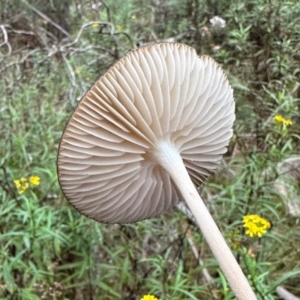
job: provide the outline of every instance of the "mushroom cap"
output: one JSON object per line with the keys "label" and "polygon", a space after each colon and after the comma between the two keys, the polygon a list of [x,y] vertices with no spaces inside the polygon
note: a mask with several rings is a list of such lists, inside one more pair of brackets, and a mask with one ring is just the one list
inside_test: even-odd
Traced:
{"label": "mushroom cap", "polygon": [[129,223],[153,217],[161,214],[175,205],[181,200],[181,196],[170,176],[156,160],[152,153],[157,150],[157,144],[163,141],[175,147],[180,154],[191,178],[196,185],[215,170],[223,155],[232,135],[232,126],[235,118],[233,92],[220,66],[212,58],[205,56],[199,57],[194,49],[186,45],[175,43],[161,43],[133,50],[120,60],[96,81],[79,103],[65,129],[60,143],[58,157],[58,177],[64,195],[79,212],[97,221],[107,223]]}

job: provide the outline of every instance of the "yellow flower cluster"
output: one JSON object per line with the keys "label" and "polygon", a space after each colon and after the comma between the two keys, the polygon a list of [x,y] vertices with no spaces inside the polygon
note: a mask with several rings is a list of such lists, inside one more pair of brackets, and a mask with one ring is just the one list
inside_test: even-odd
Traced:
{"label": "yellow flower cluster", "polygon": [[292,120],[283,118],[281,115],[277,115],[273,118],[275,122],[283,124],[289,126],[287,125],[292,125]]}
{"label": "yellow flower cluster", "polygon": [[97,29],[101,26],[97,23],[93,23],[92,26],[93,28]]}
{"label": "yellow flower cluster", "polygon": [[146,294],[148,295],[144,295],[140,300],[159,300],[159,299],[152,295]]}
{"label": "yellow flower cluster", "polygon": [[18,192],[20,195],[24,193],[30,186],[30,185],[35,186],[39,185],[40,183],[40,177],[35,175],[34,175],[27,178],[23,177],[19,179],[14,180],[15,187],[17,188]]}
{"label": "yellow flower cluster", "polygon": [[260,237],[267,232],[267,231],[271,226],[270,222],[263,218],[258,215],[254,214],[256,215],[247,215],[243,217],[243,227],[245,227],[247,229],[245,233],[251,237],[256,236]]}

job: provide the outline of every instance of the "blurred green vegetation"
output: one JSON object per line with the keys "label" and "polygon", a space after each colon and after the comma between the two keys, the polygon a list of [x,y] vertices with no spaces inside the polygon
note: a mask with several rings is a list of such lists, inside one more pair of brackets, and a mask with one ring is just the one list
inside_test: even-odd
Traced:
{"label": "blurred green vegetation", "polygon": [[[300,207],[299,186],[300,116],[300,2],[296,0],[287,1],[273,0],[226,1],[208,0],[129,0],[83,1],[1,0],[0,8],[0,195],[0,299],[22,300],[47,299],[128,299],[136,300],[149,293],[161,299],[235,299],[230,290],[199,230],[185,214],[176,210],[158,218],[129,225],[102,225],[83,217],[66,202],[59,188],[56,172],[56,158],[58,145],[63,129],[75,106],[91,84],[117,60],[134,47],[165,41],[185,43],[195,48],[199,55],[210,55],[223,67],[234,90],[237,117],[229,150],[221,167],[200,190],[220,228],[250,281],[259,299],[280,299],[276,293],[276,287],[281,284],[300,298],[300,234],[299,225]],[[243,215],[258,214],[271,222],[272,228],[260,238],[247,236],[242,225]],[[29,185],[21,195],[13,181],[32,176],[40,176],[40,185]],[[191,240],[204,263],[200,265],[193,253]],[[225,20],[226,24],[217,26],[215,16]],[[273,120],[275,116],[281,116],[292,123]],[[204,271],[208,271],[212,281],[206,282]]]}

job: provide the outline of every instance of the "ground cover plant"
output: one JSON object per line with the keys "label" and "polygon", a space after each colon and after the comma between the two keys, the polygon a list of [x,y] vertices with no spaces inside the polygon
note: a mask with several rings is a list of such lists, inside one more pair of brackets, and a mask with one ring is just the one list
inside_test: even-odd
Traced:
{"label": "ground cover plant", "polygon": [[65,200],[58,185],[56,171],[56,159],[58,144],[65,125],[74,108],[91,84],[117,60],[133,48],[160,41],[181,42],[194,47],[200,55],[210,55],[221,65],[234,89],[236,104],[236,119],[233,138],[223,162],[217,173],[199,188],[201,194],[255,291],[258,299],[281,299],[275,290],[281,285],[300,298],[299,207],[300,165],[299,161],[300,35],[300,3],[296,1],[227,1],[169,0],[145,1],[139,0],[75,1],[11,1],[5,0],[0,2],[0,188],[0,299],[142,299],[230,299],[234,298],[207,245],[187,212],[181,207],[158,218],[128,225],[101,225],[80,215]]}

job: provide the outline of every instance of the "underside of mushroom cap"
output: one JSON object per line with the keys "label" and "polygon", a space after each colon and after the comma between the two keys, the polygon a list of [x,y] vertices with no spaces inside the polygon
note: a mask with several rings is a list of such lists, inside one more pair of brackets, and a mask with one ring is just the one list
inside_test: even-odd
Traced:
{"label": "underside of mushroom cap", "polygon": [[65,196],[75,208],[85,215],[100,222],[111,223],[123,223],[134,222],[159,215],[178,203],[181,197],[169,175],[155,159],[153,152],[160,150],[158,146],[161,142],[168,143],[178,150],[193,181],[198,183],[210,174],[220,161],[232,134],[232,126],[235,116],[232,90],[223,72],[213,59],[205,56],[199,57],[193,48],[181,44],[163,43],[133,50],[129,53],[105,73],[90,89],[80,102],[68,123],[60,144],[58,158],[58,173],[60,184]]}

